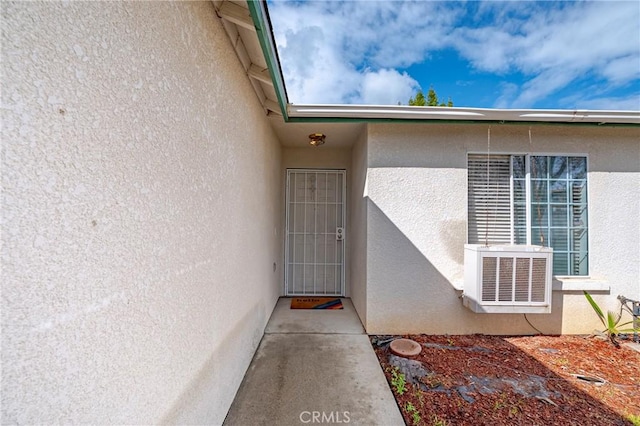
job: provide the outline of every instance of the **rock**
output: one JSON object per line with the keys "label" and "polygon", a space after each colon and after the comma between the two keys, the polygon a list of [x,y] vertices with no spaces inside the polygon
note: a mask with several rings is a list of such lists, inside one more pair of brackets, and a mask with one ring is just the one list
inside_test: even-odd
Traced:
{"label": "rock", "polygon": [[389,357],[389,362],[391,366],[396,367],[404,375],[407,382],[413,384],[420,383],[420,379],[430,374],[431,374],[424,366],[421,362],[390,354]]}

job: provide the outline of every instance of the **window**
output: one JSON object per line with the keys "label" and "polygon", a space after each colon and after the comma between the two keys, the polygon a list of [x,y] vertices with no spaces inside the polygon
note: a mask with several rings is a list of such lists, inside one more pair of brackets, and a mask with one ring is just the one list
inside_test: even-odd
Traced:
{"label": "window", "polygon": [[553,260],[553,271],[555,275],[588,275],[587,169],[587,161],[585,156],[563,156],[487,154],[468,154],[468,243],[475,244],[530,244],[552,247],[554,251]]}

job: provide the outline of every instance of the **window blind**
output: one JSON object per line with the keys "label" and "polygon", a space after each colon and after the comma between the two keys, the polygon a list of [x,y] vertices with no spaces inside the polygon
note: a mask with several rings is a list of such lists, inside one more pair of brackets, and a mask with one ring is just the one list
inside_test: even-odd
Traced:
{"label": "window blind", "polygon": [[486,154],[468,154],[468,242],[472,244],[509,244],[511,240],[511,178],[510,155],[492,155],[488,157]]}

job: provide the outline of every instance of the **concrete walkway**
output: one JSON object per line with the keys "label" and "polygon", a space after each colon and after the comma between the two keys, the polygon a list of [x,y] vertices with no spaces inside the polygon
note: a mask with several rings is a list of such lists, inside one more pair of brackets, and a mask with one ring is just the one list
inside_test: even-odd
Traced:
{"label": "concrete walkway", "polygon": [[349,299],[343,299],[344,310],[290,310],[290,299],[280,298],[266,328],[265,333],[231,407],[224,424],[244,426],[259,425],[341,424],[401,426],[404,422],[378,362],[369,340]]}

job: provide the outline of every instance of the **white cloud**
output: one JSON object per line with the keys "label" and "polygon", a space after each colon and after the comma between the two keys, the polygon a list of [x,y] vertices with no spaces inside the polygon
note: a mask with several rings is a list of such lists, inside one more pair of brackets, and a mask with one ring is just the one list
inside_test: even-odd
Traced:
{"label": "white cloud", "polygon": [[501,109],[505,109],[509,107],[513,101],[516,96],[519,89],[516,84],[507,82],[503,82],[499,87],[501,91],[493,106],[493,107]]}
{"label": "white cloud", "polygon": [[602,75],[615,84],[619,83],[623,84],[634,79],[640,79],[640,60],[637,55],[630,54],[620,58],[614,59],[605,65],[602,70]]}
{"label": "white cloud", "polygon": [[605,110],[636,111],[640,110],[640,95],[635,94],[624,96],[607,96],[603,97],[590,95],[584,96],[573,96],[567,99],[560,99],[561,104],[571,105],[571,108],[579,109],[598,110]]}
{"label": "white cloud", "polygon": [[[458,28],[452,32],[451,43],[477,70],[498,73],[516,72],[525,76],[525,81],[520,85],[521,93],[507,106],[517,108],[530,107],[568,85],[587,76],[606,79],[610,87],[626,84],[640,76],[640,47],[638,43],[640,36],[640,8],[636,2],[584,2],[565,4],[563,8],[556,9],[530,3],[534,12],[525,22],[518,16],[477,29],[471,28]],[[521,27],[515,31],[515,22],[522,23]]]}
{"label": "white cloud", "polygon": [[280,47],[282,67],[289,99],[293,103],[346,103],[357,94],[356,88],[361,84],[357,71],[340,57],[339,52],[331,48],[325,41],[324,30],[316,25],[287,31],[284,36],[284,45]]}
{"label": "white cloud", "polygon": [[418,90],[419,86],[418,82],[412,78],[406,73],[400,73],[393,69],[383,69],[373,72],[365,72],[363,78],[360,94],[359,103],[370,105],[387,105],[401,103],[406,104],[409,98]]}
{"label": "white cloud", "polygon": [[601,98],[596,98],[580,101],[576,108],[579,109],[587,109],[618,110],[636,111],[640,110],[640,97],[636,95],[627,97]]}
{"label": "white cloud", "polygon": [[553,68],[554,69],[545,70],[541,72],[535,77],[527,81],[520,87],[518,95],[509,106],[511,108],[528,108],[535,104],[538,100],[543,99],[566,86],[576,76],[572,70],[560,70]]}

